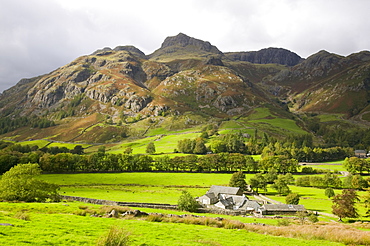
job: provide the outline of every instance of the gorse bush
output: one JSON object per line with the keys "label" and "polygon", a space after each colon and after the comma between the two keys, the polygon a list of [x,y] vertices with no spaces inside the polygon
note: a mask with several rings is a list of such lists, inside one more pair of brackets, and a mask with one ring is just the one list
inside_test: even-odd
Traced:
{"label": "gorse bush", "polygon": [[109,231],[109,232],[102,236],[98,239],[97,246],[125,246],[130,245],[130,232],[127,231],[123,228],[118,227],[116,226],[112,226]]}

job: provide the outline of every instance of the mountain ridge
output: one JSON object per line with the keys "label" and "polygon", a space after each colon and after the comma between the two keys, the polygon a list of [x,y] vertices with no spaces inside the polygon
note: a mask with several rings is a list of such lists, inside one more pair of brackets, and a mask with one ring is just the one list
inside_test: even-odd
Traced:
{"label": "mountain ridge", "polygon": [[[176,36],[166,38],[159,49],[148,55],[131,45],[119,46],[113,49],[107,47],[77,58],[73,61],[45,75],[23,80],[0,95],[0,113],[1,117],[36,116],[57,122],[57,128],[61,128],[67,122],[81,122],[84,118],[95,119],[99,123],[104,117],[114,124],[129,124],[147,119],[153,121],[165,121],[166,117],[182,117],[190,114],[198,120],[191,120],[192,124],[202,124],[213,118],[221,120],[250,114],[255,108],[268,106],[275,109],[276,117],[291,118],[296,119],[301,114],[306,114],[311,112],[338,113],[362,123],[370,123],[370,105],[370,51],[364,51],[344,57],[323,50],[303,59],[293,52],[280,48],[268,48],[253,52],[232,52],[223,53],[209,42],[196,39],[181,33]],[[63,133],[50,130],[39,131],[55,136],[54,139],[64,139]],[[26,138],[34,135],[22,133]],[[97,112],[100,116],[90,118]],[[118,130],[110,126],[112,132]]]}

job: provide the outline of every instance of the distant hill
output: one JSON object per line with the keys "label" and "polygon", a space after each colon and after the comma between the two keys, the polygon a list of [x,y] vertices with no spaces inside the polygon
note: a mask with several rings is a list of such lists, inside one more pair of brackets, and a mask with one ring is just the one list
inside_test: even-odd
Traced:
{"label": "distant hill", "polygon": [[[0,115],[4,122],[3,137],[11,137],[18,140],[33,138],[50,138],[56,140],[90,141],[101,142],[119,140],[133,133],[134,124],[141,121],[155,122],[155,127],[169,127],[160,124],[170,117],[182,117],[187,119],[182,127],[205,124],[211,121],[221,121],[236,117],[246,117],[257,108],[269,108],[277,118],[294,119],[303,130],[308,131],[304,121],[300,120],[301,114],[341,114],[345,118],[366,127],[370,120],[369,94],[370,80],[370,51],[365,51],[345,57],[321,51],[305,59],[288,50],[280,48],[269,48],[258,51],[224,53],[209,42],[196,39],[181,33],[175,36],[166,38],[160,48],[148,55],[133,46],[119,46],[113,49],[105,48],[81,57],[45,75],[29,79],[24,79],[0,95]],[[34,128],[30,129],[31,123],[26,119],[32,119],[54,122],[57,126]],[[80,134],[89,130],[92,134]],[[20,121],[21,116],[26,120]]]}

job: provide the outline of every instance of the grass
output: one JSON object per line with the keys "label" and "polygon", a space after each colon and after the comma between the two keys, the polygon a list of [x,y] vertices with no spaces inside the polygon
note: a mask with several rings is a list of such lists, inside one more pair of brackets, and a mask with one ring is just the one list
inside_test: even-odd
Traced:
{"label": "grass", "polygon": [[156,153],[173,153],[175,148],[177,148],[177,144],[179,140],[188,139],[193,139],[199,137],[200,133],[196,132],[185,132],[187,133],[171,134],[171,135],[147,137],[139,139],[132,141],[123,142],[110,148],[108,152],[111,153],[122,153],[127,147],[131,147],[133,150],[133,154],[142,154],[146,153],[146,147],[149,142],[154,142],[156,150]]}
{"label": "grass", "polygon": [[306,134],[306,132],[297,126],[296,122],[294,120],[278,117],[280,116],[276,116],[267,108],[257,108],[255,109],[254,109],[253,113],[248,116],[248,118],[244,118],[240,119],[243,120],[249,125],[258,125],[259,130],[260,129],[266,129],[275,132],[288,132],[298,134]]}
{"label": "grass", "polygon": [[18,142],[18,144],[23,145],[38,146],[39,148],[43,148],[44,147],[50,143],[50,141],[46,140],[42,140],[43,139],[39,140],[32,140],[28,141]]}
{"label": "grass", "polygon": [[[45,204],[29,203],[0,203],[0,223],[9,223],[15,226],[2,226],[0,241],[0,245],[95,245],[100,238],[108,233],[112,227],[124,231],[130,240],[131,245],[232,245],[230,244],[245,245],[247,241],[249,245],[343,245],[343,244],[320,240],[313,239],[309,240],[268,235],[261,233],[256,233],[252,232],[251,228],[243,229],[226,229],[192,224],[193,222],[189,219],[188,224],[182,223],[167,223],[149,222],[145,220],[137,219],[118,219],[95,217],[76,215],[78,211],[89,209],[99,210],[99,206],[87,204],[87,207],[81,203],[70,203]],[[26,211],[31,214],[30,221],[14,218],[13,213],[21,210]],[[231,228],[236,227],[236,224],[230,223],[225,227]]]}
{"label": "grass", "polygon": [[71,174],[45,174],[41,176],[42,179],[61,185],[70,185],[103,184],[114,184],[118,185],[127,184],[151,185],[160,186],[195,186],[208,187],[214,184],[228,184],[232,174],[206,173],[205,174],[199,173],[155,173],[151,172],[133,173],[128,172],[126,173],[93,173]]}
{"label": "grass", "polygon": [[201,196],[208,190],[210,186],[214,184],[223,185],[227,185],[232,174],[212,174],[190,173],[107,173],[105,174],[52,174],[42,175],[41,178],[50,182],[62,185],[60,192],[64,195],[78,196],[85,197],[118,201],[133,202],[145,202],[160,203],[177,204],[178,198],[183,190],[188,190],[194,196]]}
{"label": "grass", "polygon": [[92,146],[89,144],[82,144],[66,143],[50,143],[52,144],[48,145],[48,148],[55,147],[60,147],[58,148],[66,147],[66,148],[71,150],[72,149],[77,145],[81,145],[83,148],[87,148]]}
{"label": "grass", "polygon": [[[306,209],[314,211],[322,212],[332,214],[331,208],[332,204],[332,200],[325,196],[325,189],[322,189],[310,187],[300,187],[291,185],[290,188],[293,193],[297,193],[301,196],[299,204],[304,205]],[[277,193],[270,188],[267,193],[268,197],[274,200],[285,203],[285,196],[281,196],[276,194]],[[359,220],[367,220],[369,219],[361,216],[365,216],[365,209],[361,203],[358,203],[358,206],[357,206],[360,216]],[[358,191],[357,193],[360,198],[365,195],[365,191]],[[335,189],[335,194],[339,194],[343,191],[339,189]]]}

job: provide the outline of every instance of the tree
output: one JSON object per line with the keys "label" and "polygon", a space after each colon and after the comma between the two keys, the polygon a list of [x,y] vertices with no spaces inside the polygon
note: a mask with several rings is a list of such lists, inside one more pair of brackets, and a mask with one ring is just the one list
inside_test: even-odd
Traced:
{"label": "tree", "polygon": [[335,193],[333,189],[331,188],[326,188],[325,191],[325,197],[326,195],[329,199],[330,198],[335,196]]}
{"label": "tree", "polygon": [[146,153],[149,154],[154,154],[156,151],[155,146],[153,142],[151,142],[147,145],[146,149]]}
{"label": "tree", "polygon": [[229,182],[229,186],[232,187],[240,187],[242,191],[245,191],[247,187],[247,184],[245,180],[245,174],[241,171],[233,173],[233,174]]}
{"label": "tree", "polygon": [[77,145],[74,147],[75,148],[71,150],[70,153],[75,154],[82,155],[84,152],[84,150],[82,146],[81,145]]}
{"label": "tree", "polygon": [[123,153],[126,154],[132,154],[133,150],[131,147],[127,147],[124,151]]}
{"label": "tree", "polygon": [[252,177],[249,181],[249,183],[252,189],[258,194],[258,189],[262,189],[266,192],[267,182],[263,174],[262,173],[258,173]]}
{"label": "tree", "polygon": [[195,145],[195,140],[188,139],[178,140],[177,147],[178,151],[185,153],[193,153]]}
{"label": "tree", "polygon": [[204,142],[203,138],[198,138],[195,140],[195,144],[193,152],[195,154],[205,154],[207,153],[207,149]]}
{"label": "tree", "polygon": [[286,204],[290,204],[297,205],[299,204],[300,198],[299,194],[295,193],[291,193],[287,195],[285,201],[286,199]]}
{"label": "tree", "polygon": [[288,182],[285,176],[283,175],[278,175],[278,177],[274,182],[272,186],[272,188],[276,190],[280,195],[286,195],[290,193],[291,192],[289,187],[288,186]]}
{"label": "tree", "polygon": [[355,157],[349,157],[351,158],[346,158],[343,164],[347,171],[353,174],[358,173],[356,172],[362,173],[365,168],[366,168],[366,164],[367,164],[365,160]]}
{"label": "tree", "polygon": [[183,211],[196,212],[199,206],[198,202],[194,199],[194,198],[189,192],[184,190],[180,196],[178,200],[178,209]]}
{"label": "tree", "polygon": [[366,216],[370,216],[370,188],[368,189],[367,190],[367,191],[363,198],[364,198],[364,202],[363,200],[365,206],[366,212]]}
{"label": "tree", "polygon": [[0,182],[0,200],[15,201],[38,202],[42,202],[48,199],[55,200],[59,200],[59,196],[58,192],[59,186],[55,184],[53,184],[37,179],[36,177],[41,174],[41,170],[38,164],[32,164],[19,164],[11,168],[8,172],[4,173]]}
{"label": "tree", "polygon": [[339,217],[339,221],[342,221],[342,218],[348,217],[349,218],[357,218],[359,215],[355,206],[356,201],[359,201],[358,195],[356,194],[355,190],[351,189],[344,189],[341,194],[339,194],[333,197],[332,213],[338,216]]}

